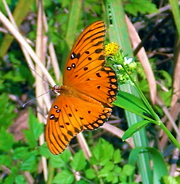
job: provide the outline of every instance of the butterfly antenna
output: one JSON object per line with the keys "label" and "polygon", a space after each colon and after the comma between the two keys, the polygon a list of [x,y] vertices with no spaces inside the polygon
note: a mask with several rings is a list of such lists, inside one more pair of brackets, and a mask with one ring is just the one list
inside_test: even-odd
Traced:
{"label": "butterfly antenna", "polygon": [[48,82],[40,75],[29,65],[28,65],[31,70],[37,75],[45,82],[49,85],[52,86],[48,83],[50,82]]}
{"label": "butterfly antenna", "polygon": [[33,101],[38,100],[36,99],[44,95],[45,94],[49,93],[51,90],[48,90],[48,91],[38,96],[37,97],[30,100],[22,105],[23,108],[29,103]]}

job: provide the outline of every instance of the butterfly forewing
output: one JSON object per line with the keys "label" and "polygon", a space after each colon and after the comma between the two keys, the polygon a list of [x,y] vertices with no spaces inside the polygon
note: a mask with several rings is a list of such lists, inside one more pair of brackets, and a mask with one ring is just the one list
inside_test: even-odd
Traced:
{"label": "butterfly forewing", "polygon": [[85,79],[85,74],[91,70],[94,72],[102,68],[102,66],[104,63],[104,54],[103,45],[105,34],[105,26],[103,22],[102,21],[98,21],[92,24],[83,31],[79,37],[70,53],[67,61],[66,64],[64,72],[63,84],[69,86],[75,86],[80,82]]}
{"label": "butterfly forewing", "polygon": [[116,99],[117,87],[117,81],[115,72],[109,67],[105,67],[105,59],[103,46],[105,34],[105,24],[101,21],[97,21],[85,29],[80,35],[71,51],[65,66],[63,78],[63,85],[57,89],[60,94],[53,103],[49,113],[46,128],[46,138],[50,151],[54,154],[59,154],[66,148],[72,138],[80,132],[87,129],[92,130],[97,128],[107,120],[111,114],[112,110],[112,102]]}

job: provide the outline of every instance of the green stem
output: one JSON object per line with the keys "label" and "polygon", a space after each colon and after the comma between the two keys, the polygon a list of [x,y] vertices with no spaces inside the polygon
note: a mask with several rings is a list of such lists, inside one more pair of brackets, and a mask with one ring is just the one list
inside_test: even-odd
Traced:
{"label": "green stem", "polygon": [[178,141],[177,142],[177,138],[176,140],[175,138],[169,131],[163,123],[161,123],[163,122],[159,123],[159,125],[163,130],[171,141],[173,142],[176,147],[180,150],[180,145]]}

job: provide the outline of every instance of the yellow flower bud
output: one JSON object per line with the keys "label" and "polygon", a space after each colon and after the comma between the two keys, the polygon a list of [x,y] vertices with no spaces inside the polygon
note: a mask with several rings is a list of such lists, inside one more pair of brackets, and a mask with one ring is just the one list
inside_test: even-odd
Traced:
{"label": "yellow flower bud", "polygon": [[106,56],[113,55],[119,50],[119,47],[117,43],[112,42],[110,43],[105,46],[105,54]]}

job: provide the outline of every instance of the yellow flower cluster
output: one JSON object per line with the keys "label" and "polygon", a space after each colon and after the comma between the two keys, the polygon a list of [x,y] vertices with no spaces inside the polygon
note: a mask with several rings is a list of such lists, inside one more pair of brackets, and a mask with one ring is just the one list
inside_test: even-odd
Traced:
{"label": "yellow flower cluster", "polygon": [[105,46],[105,54],[106,56],[113,55],[119,50],[119,47],[117,43],[112,42],[110,43]]}

